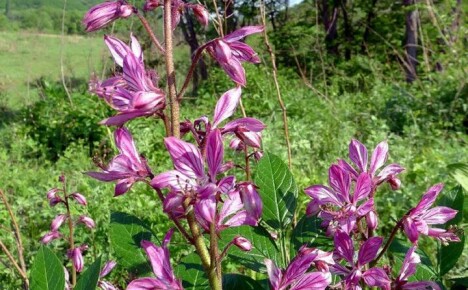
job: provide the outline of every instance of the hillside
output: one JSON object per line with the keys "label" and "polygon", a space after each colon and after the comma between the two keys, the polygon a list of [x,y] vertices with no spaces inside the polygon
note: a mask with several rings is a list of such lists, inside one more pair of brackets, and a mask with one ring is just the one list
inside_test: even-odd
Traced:
{"label": "hillside", "polygon": [[[9,7],[10,11],[13,11],[25,9],[51,8],[55,8],[62,9],[63,7],[63,0],[0,0],[0,8],[5,11],[8,10],[7,5],[9,1]],[[88,9],[93,5],[103,1],[97,0],[67,0],[67,6],[69,10],[75,10],[84,11]]]}

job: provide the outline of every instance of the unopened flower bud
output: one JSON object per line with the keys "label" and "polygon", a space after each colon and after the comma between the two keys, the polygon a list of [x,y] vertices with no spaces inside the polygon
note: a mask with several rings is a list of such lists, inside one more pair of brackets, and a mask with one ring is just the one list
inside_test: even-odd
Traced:
{"label": "unopened flower bud", "polygon": [[77,193],[73,193],[69,196],[71,197],[81,205],[85,206],[87,205],[87,201],[85,197],[81,194],[76,192]]}
{"label": "unopened flower bud", "polygon": [[59,197],[54,197],[50,199],[49,204],[52,208],[53,207],[59,203],[63,202],[63,200]]}
{"label": "unopened flower bud", "polygon": [[241,236],[240,236],[233,238],[233,244],[243,251],[251,251],[253,247],[252,246],[251,242],[247,239]]}
{"label": "unopened flower bud", "polygon": [[50,189],[47,193],[47,199],[50,200],[54,198],[55,196],[56,198],[56,193],[60,191],[61,190],[57,188],[54,188]]}
{"label": "unopened flower bud", "polygon": [[102,278],[108,275],[113,269],[116,265],[117,263],[114,261],[111,260],[107,262],[106,263],[102,269],[100,273],[100,278]]}
{"label": "unopened flower bud", "polygon": [[234,162],[230,161],[229,161],[225,163],[221,166],[220,173],[223,173],[230,170],[231,169],[235,167],[235,166]]}
{"label": "unopened flower bud", "polygon": [[81,272],[83,270],[84,264],[81,247],[78,247],[68,251],[68,258],[72,260],[73,265],[77,272]]}
{"label": "unopened flower bud", "polygon": [[162,5],[159,2],[159,0],[146,0],[145,4],[144,5],[143,10],[148,11],[154,10],[156,8]]}
{"label": "unopened flower bud", "polygon": [[393,191],[394,190],[398,190],[400,188],[401,184],[401,183],[400,179],[397,178],[393,176],[388,180],[388,182],[390,185]]}
{"label": "unopened flower bud", "polygon": [[51,231],[53,232],[49,232],[42,237],[41,241],[43,244],[47,244],[56,239],[60,238],[61,236],[61,234],[60,233],[56,231]]}
{"label": "unopened flower bud", "polygon": [[367,227],[371,230],[375,230],[377,228],[378,224],[378,218],[375,212],[374,211],[370,211],[366,216]]}
{"label": "unopened flower bud", "polygon": [[95,228],[95,224],[94,220],[87,216],[81,215],[83,216],[80,216],[77,222],[80,223],[84,224],[87,227],[91,229]]}
{"label": "unopened flower bud", "polygon": [[254,184],[248,182],[240,184],[240,195],[245,209],[249,215],[257,221],[261,218],[262,214],[263,204],[260,196],[258,193]]}
{"label": "unopened flower bud", "polygon": [[65,214],[60,214],[55,217],[51,224],[51,232],[56,232],[67,218],[68,216]]}
{"label": "unopened flower bud", "polygon": [[245,146],[242,141],[238,138],[233,138],[228,146],[232,149],[236,151],[243,151]]}
{"label": "unopened flower bud", "polygon": [[196,5],[192,5],[191,7],[195,16],[195,17],[200,24],[204,26],[207,26],[209,21],[209,14],[207,10],[204,6],[199,4],[194,4]]}
{"label": "unopened flower bud", "polygon": [[261,159],[263,156],[263,152],[261,151],[255,151],[253,157],[254,155],[254,157],[257,161]]}
{"label": "unopened flower bud", "polygon": [[134,13],[135,11],[134,7],[123,0],[118,0],[116,1],[111,1],[102,3],[95,6],[90,9],[86,14],[83,20],[83,23],[86,27],[86,32],[91,32],[100,29],[104,27],[108,24],[120,18],[124,18],[128,17]]}
{"label": "unopened flower bud", "polygon": [[59,177],[58,181],[62,183],[64,183],[66,180],[66,178],[64,174],[61,174]]}

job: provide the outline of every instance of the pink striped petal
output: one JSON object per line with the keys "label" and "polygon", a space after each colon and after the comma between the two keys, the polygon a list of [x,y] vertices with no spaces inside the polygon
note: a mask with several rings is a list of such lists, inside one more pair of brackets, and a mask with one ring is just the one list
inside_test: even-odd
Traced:
{"label": "pink striped petal", "polygon": [[232,116],[239,102],[241,94],[241,87],[237,87],[226,92],[221,96],[216,105],[214,113],[213,123],[212,127],[215,128],[224,120]]}
{"label": "pink striped petal", "polygon": [[173,161],[175,168],[183,174],[191,178],[201,178],[205,176],[204,172],[203,161],[200,151],[192,144],[186,142],[174,137],[166,137],[165,140],[165,144],[168,151]]}
{"label": "pink striped petal", "polygon": [[378,144],[374,150],[371,158],[371,162],[369,172],[370,175],[374,175],[376,171],[377,170],[382,167],[387,160],[388,154],[388,144],[386,141],[382,141],[382,142]]}
{"label": "pink striped petal", "polygon": [[367,172],[368,153],[366,148],[363,144],[358,141],[354,139],[353,138],[351,142],[349,145],[349,156],[350,158],[358,168],[359,168],[360,172]]}
{"label": "pink striped petal", "polygon": [[358,256],[358,263],[361,267],[362,266],[370,262],[376,257],[380,247],[383,241],[383,238],[379,237],[372,237],[367,240],[360,248]]}
{"label": "pink striped petal", "polygon": [[224,157],[224,153],[223,140],[221,135],[221,131],[218,129],[216,129],[210,133],[207,138],[206,149],[206,157],[208,168],[209,175],[212,182],[216,182],[216,176],[220,173]]}

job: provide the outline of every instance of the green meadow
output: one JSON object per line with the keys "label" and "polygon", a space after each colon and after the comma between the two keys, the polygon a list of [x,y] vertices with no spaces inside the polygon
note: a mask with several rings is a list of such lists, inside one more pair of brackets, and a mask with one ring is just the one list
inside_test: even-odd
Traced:
{"label": "green meadow", "polygon": [[44,34],[28,32],[10,32],[0,31],[0,91],[2,104],[16,108],[33,103],[37,100],[38,94],[35,88],[37,80],[42,77],[54,81],[60,80],[62,65],[67,84],[71,89],[73,86],[72,80],[87,80],[92,72],[101,72],[104,61],[108,58],[107,51],[101,37],[89,37],[77,35],[67,35],[63,37],[56,34]]}

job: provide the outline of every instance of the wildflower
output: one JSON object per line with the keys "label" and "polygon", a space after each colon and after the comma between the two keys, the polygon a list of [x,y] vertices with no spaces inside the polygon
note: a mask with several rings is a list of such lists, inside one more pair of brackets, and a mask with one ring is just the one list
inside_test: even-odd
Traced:
{"label": "wildflower", "polygon": [[150,261],[154,274],[157,278],[141,278],[134,280],[127,286],[127,290],[155,289],[170,290],[176,290],[183,289],[181,282],[175,277],[170,261],[170,254],[167,247],[173,233],[173,228],[165,236],[161,247],[156,246],[149,241],[143,240],[141,244],[145,251]]}
{"label": "wildflower", "polygon": [[87,228],[91,229],[95,228],[95,224],[94,220],[87,216],[83,215],[82,215],[78,218],[77,223],[80,223],[86,226]]}
{"label": "wildflower", "polygon": [[344,276],[345,289],[360,289],[360,283],[363,282],[367,285],[373,287],[381,287],[384,289],[390,289],[390,284],[391,282],[386,272],[382,268],[374,267],[366,270],[365,265],[374,260],[383,241],[382,237],[374,237],[370,238],[362,244],[359,250],[357,261],[354,263],[354,247],[353,242],[348,234],[344,232],[337,232],[334,237],[335,251],[336,255],[341,259],[343,259],[348,263],[349,267],[336,263],[332,266],[332,273],[342,276]]}
{"label": "wildflower", "polygon": [[115,286],[108,282],[102,279],[106,276],[111,272],[116,265],[117,264],[116,262],[111,260],[111,261],[106,262],[99,275],[98,287],[103,290],[117,290],[117,288]]}
{"label": "wildflower", "polygon": [[42,237],[41,241],[43,244],[47,244],[51,242],[56,239],[60,238],[62,235],[57,231],[52,231],[50,232],[49,232]]}
{"label": "wildflower", "polygon": [[122,127],[117,129],[114,134],[115,142],[120,154],[115,157],[110,163],[107,168],[103,168],[103,172],[87,172],[88,175],[96,179],[103,181],[111,181],[118,180],[115,190],[115,196],[121,195],[127,192],[135,182],[143,180],[152,175],[145,159],[141,158],[136,150],[134,142],[130,133],[126,128]]}
{"label": "wildflower", "polygon": [[416,252],[416,246],[412,246],[408,251],[405,256],[402,266],[392,288],[398,290],[404,290],[415,289],[413,290],[422,289],[431,289],[440,290],[441,288],[434,282],[426,281],[408,282],[408,278],[413,275],[416,271],[417,264],[421,263],[420,256]]}
{"label": "wildflower", "polygon": [[85,197],[81,194],[76,192],[77,193],[73,193],[69,196],[72,198],[79,204],[85,206],[87,205],[87,201]]}
{"label": "wildflower", "polygon": [[104,27],[110,23],[120,18],[126,18],[132,15],[135,11],[132,5],[123,0],[118,0],[116,1],[108,1],[97,5],[93,7],[88,11],[84,17],[83,22],[86,28],[86,32],[90,32],[98,30]]}
{"label": "wildflower", "polygon": [[120,40],[109,36],[105,36],[105,42],[109,49],[117,65],[122,66],[123,74],[115,76],[101,83],[94,79],[90,85],[91,91],[103,99],[114,109],[120,113],[116,115],[100,122],[109,126],[121,126],[126,122],[134,118],[152,115],[159,110],[164,109],[165,105],[165,96],[163,91],[156,86],[156,80],[153,72],[145,69],[143,61],[143,55],[140,44],[136,38],[131,35],[131,45],[129,46]]}
{"label": "wildflower", "polygon": [[55,217],[51,224],[51,232],[55,232],[58,231],[58,230],[63,223],[64,222],[65,222],[68,217],[68,215],[64,214],[60,214]]}
{"label": "wildflower", "polygon": [[337,228],[349,234],[355,227],[357,219],[366,215],[374,208],[374,200],[371,198],[365,201],[369,196],[372,186],[371,178],[365,172],[359,176],[354,189],[354,194],[350,196],[351,179],[348,172],[344,170],[338,165],[332,165],[329,170],[329,183],[330,187],[319,185],[311,186],[305,189],[305,193],[313,199],[309,204],[307,208],[307,214],[317,214],[323,221],[322,225],[327,227],[327,233],[330,235],[336,232]]}
{"label": "wildflower", "polygon": [[372,154],[370,166],[368,168],[368,152],[366,147],[358,141],[353,139],[349,146],[349,157],[358,169],[358,170],[355,169],[344,160],[339,160],[339,166],[350,173],[355,181],[362,172],[368,173],[373,182],[372,196],[376,187],[384,182],[388,182],[394,191],[400,187],[400,181],[396,176],[404,170],[404,168],[398,164],[392,164],[388,165],[381,170],[379,174],[377,174],[377,170],[383,166],[387,160],[388,156],[388,145],[386,141],[383,141],[377,145]]}
{"label": "wildflower", "polygon": [[428,227],[431,225],[438,224],[443,224],[455,217],[458,211],[443,206],[439,206],[429,209],[433,204],[443,188],[443,184],[436,184],[429,189],[424,195],[416,207],[411,209],[403,219],[404,230],[407,236],[412,243],[417,243],[420,234],[433,237],[442,241],[443,242],[459,242],[460,240],[457,235],[450,230]]}
{"label": "wildflower", "polygon": [[322,268],[323,271],[305,273],[313,264],[317,263],[334,264],[332,257],[332,253],[327,253],[319,250],[302,247],[298,254],[291,262],[285,270],[282,270],[277,267],[272,260],[265,259],[265,265],[266,265],[271,287],[272,290],[283,290],[288,289],[292,290],[307,289],[325,289],[331,282],[331,274],[327,271],[328,267]]}
{"label": "wildflower", "polygon": [[88,246],[86,245],[80,245],[82,246],[78,247],[68,250],[68,254],[67,252],[68,258],[72,260],[73,265],[77,272],[81,272],[82,271],[84,266],[84,262],[82,254],[82,252],[88,249]]}
{"label": "wildflower", "polygon": [[232,244],[233,244],[243,251],[251,251],[253,247],[250,241],[247,239],[241,236],[240,236],[233,238]]}
{"label": "wildflower", "polygon": [[245,71],[241,63],[244,62],[259,63],[260,59],[252,48],[239,40],[251,34],[262,32],[264,28],[263,26],[248,26],[237,30],[221,38],[214,39],[203,46],[199,49],[206,49],[211,56],[217,61],[232,80],[242,86],[246,85]]}

